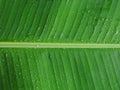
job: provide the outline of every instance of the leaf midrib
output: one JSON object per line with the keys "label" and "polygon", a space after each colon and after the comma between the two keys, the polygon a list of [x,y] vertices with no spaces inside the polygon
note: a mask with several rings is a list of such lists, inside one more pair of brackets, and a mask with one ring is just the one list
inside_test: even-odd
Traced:
{"label": "leaf midrib", "polygon": [[47,43],[33,42],[0,42],[0,48],[120,48],[120,44],[106,44],[104,43],[105,44],[99,43],[100,44],[96,43]]}

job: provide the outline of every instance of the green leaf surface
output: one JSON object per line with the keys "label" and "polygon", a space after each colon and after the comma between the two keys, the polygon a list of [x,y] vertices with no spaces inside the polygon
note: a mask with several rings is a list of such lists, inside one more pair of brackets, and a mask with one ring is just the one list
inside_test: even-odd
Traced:
{"label": "green leaf surface", "polygon": [[66,0],[6,0],[1,0],[0,3],[0,41],[11,41],[16,42],[14,41],[20,42],[24,41],[29,42],[69,42],[90,43],[119,43],[120,36],[120,32],[119,28],[120,24],[119,25],[120,15],[120,11],[119,13],[120,7],[120,1],[118,0]]}
{"label": "green leaf surface", "polygon": [[120,90],[120,59],[119,61],[120,55],[120,4],[120,0],[0,0],[0,90]]}
{"label": "green leaf surface", "polygon": [[0,85],[2,90],[19,90],[17,89],[24,90],[74,90],[119,90],[120,88],[120,76],[119,78],[120,72],[120,66],[119,68],[120,59],[119,61],[120,55],[120,50],[118,49],[0,49],[0,81],[1,81]]}

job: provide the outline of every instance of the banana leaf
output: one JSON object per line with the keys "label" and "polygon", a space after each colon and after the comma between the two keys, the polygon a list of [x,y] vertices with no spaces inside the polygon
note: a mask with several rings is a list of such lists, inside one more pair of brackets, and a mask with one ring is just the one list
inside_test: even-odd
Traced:
{"label": "banana leaf", "polygon": [[119,66],[120,60],[120,24],[120,0],[0,0],[0,90],[120,90],[120,64]]}

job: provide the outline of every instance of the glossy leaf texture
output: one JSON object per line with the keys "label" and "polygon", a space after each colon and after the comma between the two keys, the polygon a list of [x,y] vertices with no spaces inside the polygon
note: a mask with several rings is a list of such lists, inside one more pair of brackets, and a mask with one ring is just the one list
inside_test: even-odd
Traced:
{"label": "glossy leaf texture", "polygon": [[119,13],[120,7],[120,1],[118,0],[67,0],[0,0],[0,41],[9,41],[24,42],[22,41],[30,42],[34,41],[35,42],[70,42],[91,43],[119,43],[120,41],[120,26],[119,22],[120,18],[120,11]]}
{"label": "glossy leaf texture", "polygon": [[21,48],[22,46],[18,45],[26,43],[25,45],[31,44],[35,42],[41,43],[45,43],[46,47],[48,43],[58,44],[73,44],[77,44],[76,43],[84,45],[85,44],[89,44],[97,46],[98,44],[109,45],[109,44],[113,45],[119,45],[120,39],[120,0],[0,0],[0,44],[6,42],[7,46],[11,43],[17,42],[16,45],[20,46],[20,48],[4,48],[0,48],[0,90],[120,90],[120,64],[119,66],[120,60],[120,49],[108,48],[91,48],[93,49],[87,48],[82,49],[80,48],[70,48],[72,49],[66,48],[54,48],[50,49],[46,48],[38,48],[37,45],[33,48]]}
{"label": "glossy leaf texture", "polygon": [[120,88],[120,76],[119,78],[120,72],[120,66],[119,68],[120,59],[119,61],[120,55],[120,49],[0,49],[0,86],[2,90],[19,90],[17,89],[24,90],[74,90],[119,90]]}

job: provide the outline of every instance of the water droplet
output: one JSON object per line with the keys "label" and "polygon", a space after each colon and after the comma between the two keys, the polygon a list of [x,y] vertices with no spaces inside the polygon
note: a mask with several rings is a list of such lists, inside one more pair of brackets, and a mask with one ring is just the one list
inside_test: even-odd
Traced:
{"label": "water droplet", "polygon": [[70,0],[67,0],[67,4],[69,1]]}
{"label": "water droplet", "polygon": [[118,31],[117,30],[115,34],[118,34],[120,32]]}
{"label": "water droplet", "polygon": [[23,78],[24,79],[25,79],[24,75]]}
{"label": "water droplet", "polygon": [[17,73],[20,75],[21,75],[21,72]]}
{"label": "water droplet", "polygon": [[40,27],[38,27],[38,30],[40,30]]}
{"label": "water droplet", "polygon": [[90,10],[88,10],[88,13],[90,13]]}
{"label": "water droplet", "polygon": [[94,17],[95,21],[97,18],[98,17]]}
{"label": "water droplet", "polygon": [[106,18],[102,18],[103,22],[105,19]]}
{"label": "water droplet", "polygon": [[6,58],[8,56],[7,52],[6,54]]}
{"label": "water droplet", "polygon": [[85,40],[80,40],[83,42]]}
{"label": "water droplet", "polygon": [[38,86],[35,88],[38,89]]}
{"label": "water droplet", "polygon": [[109,21],[108,17],[107,19],[106,17],[106,21]]}
{"label": "water droplet", "polygon": [[40,46],[38,45],[35,47],[38,48]]}

